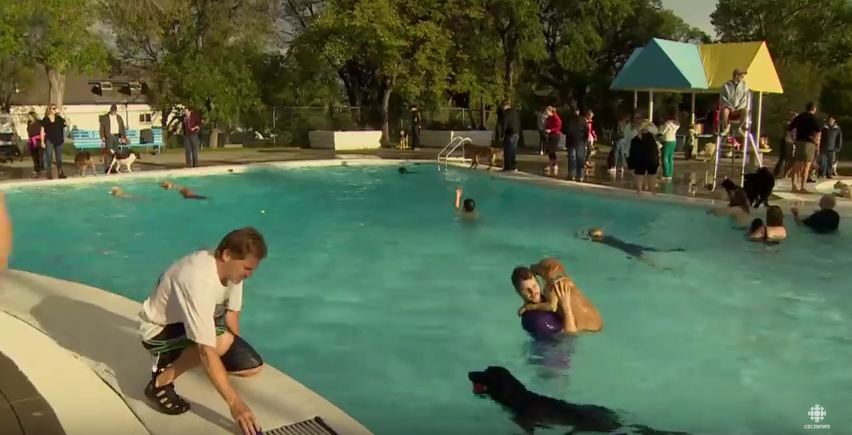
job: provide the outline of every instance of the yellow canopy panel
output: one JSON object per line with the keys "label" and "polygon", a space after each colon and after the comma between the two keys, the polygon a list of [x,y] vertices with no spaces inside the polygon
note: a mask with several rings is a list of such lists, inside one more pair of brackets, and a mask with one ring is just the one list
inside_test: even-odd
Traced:
{"label": "yellow canopy panel", "polygon": [[709,90],[718,90],[732,77],[732,73],[737,67],[747,71],[746,82],[749,88],[754,92],[773,93],[783,93],[783,89],[772,59],[768,49],[764,41],[750,42],[703,44],[699,44],[699,52],[704,68]]}

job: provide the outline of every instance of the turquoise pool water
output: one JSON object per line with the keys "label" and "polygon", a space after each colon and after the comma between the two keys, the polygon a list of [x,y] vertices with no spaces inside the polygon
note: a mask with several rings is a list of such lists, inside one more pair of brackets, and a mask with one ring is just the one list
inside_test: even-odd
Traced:
{"label": "turquoise pool water", "polygon": [[[623,412],[628,419],[662,429],[718,434],[851,433],[852,415],[844,411],[852,401],[852,379],[847,368],[852,357],[852,301],[848,281],[852,227],[845,223],[839,236],[821,237],[791,226],[788,242],[769,248],[747,242],[722,219],[706,216],[702,208],[601,196],[492,178],[484,174],[452,169],[445,175],[428,166],[411,167],[416,173],[401,177],[394,166],[311,168],[247,172],[176,180],[214,198],[208,202],[186,201],[157,187],[157,179],[128,180],[121,185],[136,198],[118,201],[107,194],[108,184],[44,187],[11,191],[8,199],[17,230],[13,267],[101,287],[141,302],[157,277],[172,261],[194,249],[214,246],[229,229],[253,224],[266,235],[272,252],[246,287],[244,333],[269,362],[331,400],[377,434],[510,434],[519,432],[498,404],[474,397],[465,373],[492,365],[506,366],[533,391],[576,402],[604,405]],[[515,312],[520,301],[510,288],[509,273],[515,265],[528,264],[548,254],[559,257],[605,318],[605,330],[553,348],[534,347],[521,329]],[[655,261],[673,270],[663,271],[624,257],[619,251],[573,238],[576,231],[596,224],[629,241],[660,247],[685,247],[686,253],[657,254]],[[473,226],[456,220],[451,205],[457,183],[477,200],[483,219]],[[817,402],[825,408],[832,431],[806,431],[808,409]]]}

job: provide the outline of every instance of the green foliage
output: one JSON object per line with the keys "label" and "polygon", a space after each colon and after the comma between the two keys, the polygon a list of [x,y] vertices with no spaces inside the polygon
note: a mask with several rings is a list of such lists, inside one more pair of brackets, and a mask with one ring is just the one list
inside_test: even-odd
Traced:
{"label": "green foliage", "polygon": [[265,0],[177,0],[158,2],[159,8],[152,6],[152,2],[141,0],[124,2],[102,2],[100,14],[116,36],[117,57],[138,75],[149,80],[156,103],[166,109],[179,104],[192,106],[202,110],[207,121],[218,126],[226,127],[235,123],[243,113],[255,110],[260,103],[256,74],[252,67],[259,63],[260,53],[267,42],[267,33],[256,31],[271,27],[270,3]]}
{"label": "green foliage", "polygon": [[846,61],[852,53],[852,35],[848,27],[852,19],[852,3],[847,0],[719,0],[716,10],[711,14],[712,22],[723,41],[740,41],[765,40],[775,56],[782,59],[788,58],[811,62],[824,67],[829,67]]}
{"label": "green foliage", "polygon": [[61,73],[74,71],[93,72],[106,65],[107,52],[100,40],[100,36],[92,30],[97,22],[97,16],[91,13],[95,4],[94,0],[44,0],[37,2],[18,2],[16,7],[20,9],[17,14],[18,21],[14,23],[18,36],[22,42],[22,55]]}

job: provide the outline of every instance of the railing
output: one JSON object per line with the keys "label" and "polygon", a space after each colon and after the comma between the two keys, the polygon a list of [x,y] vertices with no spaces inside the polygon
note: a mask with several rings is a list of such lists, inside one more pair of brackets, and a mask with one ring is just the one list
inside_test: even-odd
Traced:
{"label": "railing", "polygon": [[[464,144],[469,144],[473,141],[468,137],[456,136],[439,152],[437,157],[438,169],[439,171],[441,169],[440,164],[443,159],[445,165],[444,169],[446,170],[450,160],[459,161],[463,163],[467,163],[467,159],[464,158]],[[451,158],[451,155],[460,147],[462,147],[462,157]]]}

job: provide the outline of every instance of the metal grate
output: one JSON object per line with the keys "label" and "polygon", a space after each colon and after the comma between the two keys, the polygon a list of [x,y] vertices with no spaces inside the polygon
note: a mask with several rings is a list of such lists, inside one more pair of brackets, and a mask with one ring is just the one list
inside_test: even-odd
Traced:
{"label": "metal grate", "polygon": [[321,417],[315,417],[312,419],[306,420],[288,425],[269,430],[263,432],[263,435],[338,435],[338,433],[325,423]]}

